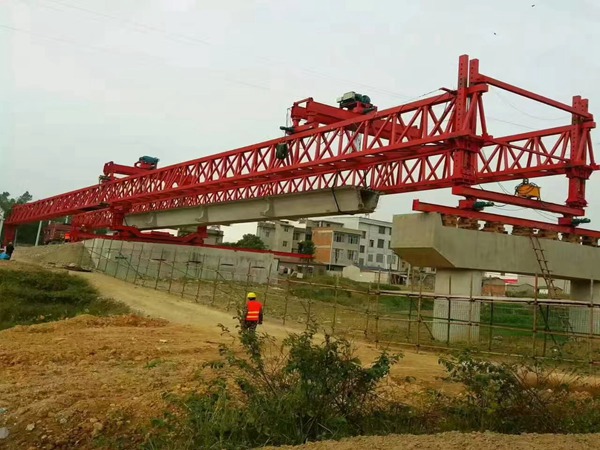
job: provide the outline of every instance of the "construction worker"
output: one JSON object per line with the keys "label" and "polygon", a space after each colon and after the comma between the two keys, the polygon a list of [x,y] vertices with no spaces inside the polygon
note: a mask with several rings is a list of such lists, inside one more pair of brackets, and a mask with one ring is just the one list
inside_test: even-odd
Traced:
{"label": "construction worker", "polygon": [[255,332],[258,324],[262,324],[263,320],[263,305],[258,301],[255,293],[251,292],[247,294],[247,301],[243,317],[243,321],[242,325],[244,330],[250,331],[251,333]]}
{"label": "construction worker", "polygon": [[9,259],[11,258],[14,251],[14,246],[13,242],[9,242],[7,246],[6,247],[5,252],[8,256],[8,260]]}

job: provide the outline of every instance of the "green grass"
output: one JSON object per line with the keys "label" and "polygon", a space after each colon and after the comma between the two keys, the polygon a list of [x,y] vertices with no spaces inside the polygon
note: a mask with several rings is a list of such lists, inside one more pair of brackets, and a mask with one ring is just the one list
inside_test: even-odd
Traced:
{"label": "green grass", "polygon": [[[345,290],[342,288],[338,288],[336,293],[335,287],[330,287],[303,285],[297,285],[290,290],[291,294],[296,297],[329,303],[337,303],[338,305],[357,308],[364,309],[370,304],[375,309],[376,295],[370,295],[366,292],[357,292]],[[389,313],[408,313],[411,307],[409,298],[402,296],[379,296],[379,310],[382,314]],[[416,314],[417,304],[416,300],[413,300],[412,308]]]}
{"label": "green grass", "polygon": [[[374,309],[377,295],[373,293],[377,288],[377,284],[371,284],[330,276],[319,276],[310,279],[309,284],[304,283],[292,284],[291,294],[296,297],[329,303],[336,303],[342,306],[359,308],[363,310],[369,305]],[[411,299],[403,296],[380,295],[378,309],[381,314],[408,313],[416,314],[417,308],[417,300],[413,299],[411,304]],[[388,291],[401,290],[401,286],[381,284],[378,288]],[[421,306],[421,310],[433,310],[433,302],[423,302]],[[368,294],[370,286],[372,293]]]}
{"label": "green grass", "polygon": [[[493,332],[498,335],[513,336],[519,335],[525,332],[530,336],[534,323],[534,315],[533,306],[507,304],[494,305],[493,316],[493,324],[496,326],[502,326],[518,328],[524,331],[497,329]],[[550,331],[563,331],[564,323],[561,319],[557,308],[553,308],[548,312],[545,307],[537,309],[536,313],[537,317],[537,329],[544,329],[547,325]],[[481,325],[489,323],[492,318],[492,309],[490,305],[482,305],[481,316]]]}
{"label": "green grass", "polygon": [[5,329],[18,325],[27,325],[52,321],[72,317],[82,313],[96,315],[111,315],[128,313],[129,309],[126,305],[107,299],[101,298],[98,293],[86,280],[64,273],[58,273],[45,270],[24,271],[5,269],[0,271],[0,330]]}

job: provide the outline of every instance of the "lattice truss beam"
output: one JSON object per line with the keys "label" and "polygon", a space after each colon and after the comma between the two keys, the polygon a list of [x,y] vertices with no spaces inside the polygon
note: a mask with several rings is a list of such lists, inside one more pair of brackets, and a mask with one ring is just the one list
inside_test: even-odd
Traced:
{"label": "lattice truss beam", "polygon": [[[368,188],[387,194],[391,194],[565,174],[569,180],[569,189],[565,203],[570,212],[580,212],[587,205],[585,184],[591,173],[597,168],[590,134],[595,124],[586,99],[576,95],[570,105],[553,100],[505,83],[480,73],[478,60],[462,55],[459,60],[458,89],[443,89],[441,94],[384,110],[358,113],[319,103],[310,98],[294,104],[292,111],[293,126],[284,137],[66,193],[16,207],[7,223],[10,228],[23,223],[75,215],[74,224],[90,229],[122,226],[124,215],[129,214],[259,198],[350,185]],[[570,114],[569,123],[561,126],[505,136],[494,136],[490,133],[483,98],[491,85]],[[282,144],[286,144],[287,153],[281,155]],[[544,203],[532,206],[544,210]]]}

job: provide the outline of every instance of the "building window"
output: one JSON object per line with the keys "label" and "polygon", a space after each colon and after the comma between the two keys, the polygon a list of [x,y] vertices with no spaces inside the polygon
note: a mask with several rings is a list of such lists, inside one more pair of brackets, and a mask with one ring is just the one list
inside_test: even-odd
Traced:
{"label": "building window", "polygon": [[344,243],[345,241],[345,235],[340,233],[334,233],[334,238],[335,242]]}
{"label": "building window", "polygon": [[387,258],[387,262],[388,264],[392,264],[393,258],[393,256],[392,255],[388,255]]}
{"label": "building window", "polygon": [[379,263],[383,263],[384,261],[384,255],[382,254],[377,254],[376,257],[376,262]]}
{"label": "building window", "polygon": [[392,233],[392,228],[391,227],[389,228],[388,229],[389,234],[391,237]]}
{"label": "building window", "polygon": [[349,240],[347,241],[351,244],[358,244],[360,239],[359,236],[355,235],[349,235]]}
{"label": "building window", "polygon": [[359,251],[361,252],[359,253],[365,253],[365,247],[364,245],[360,245]]}
{"label": "building window", "polygon": [[374,240],[370,240],[369,243],[369,247],[372,247],[370,248],[374,247]]}
{"label": "building window", "polygon": [[356,251],[352,250],[347,250],[347,258],[352,261],[354,261],[356,257]]}
{"label": "building window", "polygon": [[391,249],[391,241],[388,241],[388,249]]}
{"label": "building window", "polygon": [[301,236],[300,232],[294,232],[293,236],[293,240],[300,240],[300,236]]}
{"label": "building window", "polygon": [[334,249],[334,261],[332,262],[337,262],[338,260],[342,258],[343,254],[343,250],[341,249]]}
{"label": "building window", "polygon": [[379,234],[385,234],[385,228],[387,227],[381,226],[379,226]]}
{"label": "building window", "polygon": [[267,239],[270,235],[270,231],[265,231],[265,237],[267,237]]}
{"label": "building window", "polygon": [[370,254],[368,256],[368,262],[372,262],[373,260],[373,256],[374,255]]}
{"label": "building window", "polygon": [[362,231],[362,238],[366,238],[366,231]]}
{"label": "building window", "polygon": [[287,247],[288,245],[288,241],[283,241],[282,244],[283,247]]}
{"label": "building window", "polygon": [[378,239],[377,247],[382,249],[383,248],[384,248],[385,243],[384,239]]}
{"label": "building window", "polygon": [[359,266],[364,266],[364,258],[359,258]]}
{"label": "building window", "polygon": [[286,226],[282,228],[285,230],[283,231],[287,233],[288,231],[289,233],[290,227]]}

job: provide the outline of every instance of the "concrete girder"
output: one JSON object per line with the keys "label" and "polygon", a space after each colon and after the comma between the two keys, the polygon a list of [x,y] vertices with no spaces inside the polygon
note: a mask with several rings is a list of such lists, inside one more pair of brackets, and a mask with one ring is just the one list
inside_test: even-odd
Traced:
{"label": "concrete girder", "polygon": [[[415,266],[422,267],[434,267],[440,269],[460,269],[533,275],[541,272],[537,258],[529,237],[483,232],[475,230],[463,229],[443,225],[440,213],[419,213],[394,216],[391,246],[402,259]],[[600,280],[600,248],[561,241],[539,238],[553,278],[573,280]]]}
{"label": "concrete girder", "polygon": [[125,225],[134,226],[142,230],[162,228],[170,228],[193,225],[202,226],[217,224],[224,225],[273,219],[289,219],[346,214],[372,213],[378,204],[379,194],[371,190],[349,186],[337,188],[268,197],[259,199],[206,205],[195,207],[128,215],[125,216]]}

